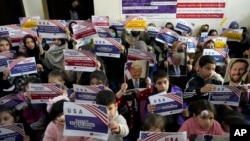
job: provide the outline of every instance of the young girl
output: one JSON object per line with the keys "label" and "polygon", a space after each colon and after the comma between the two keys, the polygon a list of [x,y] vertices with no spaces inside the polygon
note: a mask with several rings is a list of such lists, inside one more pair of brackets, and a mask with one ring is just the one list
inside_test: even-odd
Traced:
{"label": "young girl", "polygon": [[26,136],[25,134],[24,141],[29,141],[33,139],[29,137],[31,136],[29,135],[32,135],[31,130],[28,125],[24,122],[21,122],[20,117],[18,114],[18,112],[14,109],[13,109],[4,108],[0,109],[0,125],[5,125],[17,123],[23,123],[24,128],[25,132]]}
{"label": "young girl", "polygon": [[64,136],[63,137],[64,123],[65,118],[64,120],[63,108],[64,102],[68,102],[69,101],[68,97],[64,96],[57,96],[48,102],[47,107],[47,111],[49,114],[51,121],[47,127],[45,132],[43,140],[46,141],[91,141],[91,138],[83,137]]}
{"label": "young girl", "polygon": [[12,45],[10,40],[9,39],[5,37],[1,37],[0,40],[0,52],[9,51],[12,49]]}
{"label": "young girl", "polygon": [[190,115],[192,115],[192,117],[191,117],[184,122],[179,130],[179,132],[186,131],[187,133],[187,137],[188,139],[192,138],[193,135],[201,135],[205,134],[220,135],[224,135],[224,133],[219,122],[218,122],[214,119],[216,114],[216,111],[214,105],[207,100],[201,99],[190,103],[189,107]]}
{"label": "young girl", "polygon": [[150,114],[145,118],[145,119],[142,125],[142,131],[157,132],[164,132],[165,130],[165,120],[163,116],[162,118],[162,116],[158,114],[152,114],[154,113]]}

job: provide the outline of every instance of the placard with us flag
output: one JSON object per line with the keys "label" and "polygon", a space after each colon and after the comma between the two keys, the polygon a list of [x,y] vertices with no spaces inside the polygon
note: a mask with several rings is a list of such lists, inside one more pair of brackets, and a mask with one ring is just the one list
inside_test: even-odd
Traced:
{"label": "placard with us flag", "polygon": [[37,73],[37,71],[36,62],[34,57],[30,57],[26,58],[16,59],[11,60],[7,60],[8,68],[10,71],[10,75],[11,77],[24,75],[28,74]]}
{"label": "placard with us flag", "polygon": [[90,86],[73,84],[73,88],[75,93],[75,103],[80,104],[96,104],[95,99],[96,101],[96,96],[98,92],[105,89],[105,87],[103,86]]}
{"label": "placard with us flag", "polygon": [[147,32],[150,37],[156,37],[156,36],[160,30],[160,28],[159,27],[149,26],[148,25],[147,30],[149,32]]}
{"label": "placard with us flag", "polygon": [[11,108],[17,108],[15,109],[20,110],[25,106],[27,106],[26,100],[25,102],[21,97],[22,94],[10,94],[5,96],[4,96],[0,98],[0,107]]}
{"label": "placard with us flag", "polygon": [[214,41],[215,45],[215,48],[218,49],[225,49],[227,46],[227,37],[213,36],[208,36],[204,42],[206,42],[210,40]]}
{"label": "placard with us flag", "polygon": [[242,39],[243,33],[243,29],[223,29],[221,34],[220,35],[220,36],[225,37],[227,37],[227,40],[230,41],[236,41],[240,42]]}
{"label": "placard with us flag", "polygon": [[235,106],[239,106],[239,104],[241,93],[241,86],[237,86],[221,85],[215,85],[215,87],[216,89],[209,94],[209,99],[208,99],[211,103],[216,104],[221,104]]}
{"label": "placard with us flag", "polygon": [[45,103],[49,101],[49,99],[51,99],[55,97],[63,94],[62,91],[62,86],[58,84],[50,83],[29,83],[28,88],[29,88],[29,92],[31,99],[31,103]]}
{"label": "placard with us flag", "polygon": [[62,52],[64,52],[64,64],[65,70],[83,71],[86,72],[94,72],[92,71],[96,70],[96,64],[97,60],[95,55],[88,51],[82,50],[78,50],[66,49]]}
{"label": "placard with us flag", "polygon": [[0,125],[0,140],[3,141],[23,141],[25,134],[24,128],[22,123],[14,123],[16,124]]}
{"label": "placard with us flag", "polygon": [[97,56],[102,56],[109,57],[120,58],[121,41],[121,39],[119,38],[105,38],[95,37],[93,38],[94,42],[94,49]]}
{"label": "placard with us flag", "polygon": [[179,36],[178,41],[182,42],[187,44],[187,53],[195,53],[196,47],[198,42],[196,38],[195,37],[191,37]]}
{"label": "placard with us flag", "polygon": [[184,31],[187,32],[191,32],[193,29],[195,25],[194,23],[190,23],[184,20],[180,19],[178,19],[176,26],[176,28],[174,28],[182,32]]}
{"label": "placard with us flag", "polygon": [[39,36],[43,37],[44,38],[67,38],[66,31],[65,33],[66,21],[64,20],[37,20],[38,29],[37,29]]}
{"label": "placard with us flag", "polygon": [[112,38],[112,30],[108,28],[100,27],[96,27],[96,30],[99,37],[104,38]]}
{"label": "placard with us flag", "polygon": [[107,16],[99,16],[93,15],[92,18],[92,22],[94,26],[103,27],[109,27],[109,17]]}
{"label": "placard with us flag", "polygon": [[186,136],[186,132],[152,132],[140,131],[140,137],[138,137],[142,140],[140,141],[185,141],[187,140]]}
{"label": "placard with us flag", "polygon": [[88,104],[77,104],[70,102],[64,102],[63,112],[65,116],[65,122],[63,134],[65,136],[81,136],[89,137],[97,139],[106,140],[108,139],[108,122],[109,124],[108,111],[106,107],[106,106],[99,105],[93,104],[94,105]]}
{"label": "placard with us flag", "polygon": [[152,104],[156,106],[154,113],[155,113],[159,114],[163,116],[170,115],[178,113],[181,113],[183,110],[183,99],[182,92],[173,93],[169,93],[163,92],[161,93],[160,93],[150,96],[149,99],[150,104]]}
{"label": "placard with us flag", "polygon": [[32,16],[28,17],[19,17],[19,21],[22,28],[37,28],[37,20],[40,20],[40,16]]}
{"label": "placard with us flag", "polygon": [[11,60],[12,59],[14,54],[16,51],[12,50],[10,51],[0,52],[0,72],[3,72],[6,68],[7,70],[7,66],[8,68],[7,60]]}
{"label": "placard with us flag", "polygon": [[145,31],[145,30],[147,27],[147,21],[145,17],[143,16],[127,16],[125,22],[124,21],[125,27],[125,29],[128,31]]}
{"label": "placard with us flag", "polygon": [[141,60],[145,60],[149,61],[149,66],[154,66],[154,65],[156,62],[156,58],[155,54],[152,53],[147,51],[135,49],[129,48],[128,51],[127,61],[129,62],[132,61]]}
{"label": "placard with us flag", "polygon": [[124,27],[124,21],[114,21],[110,24],[116,28],[118,33],[119,37],[121,37],[122,33],[123,32],[125,28]]}
{"label": "placard with us flag", "polygon": [[179,36],[177,32],[176,34],[176,32],[172,30],[167,28],[163,28],[163,30],[162,28],[156,36],[156,41],[158,41],[162,43],[166,43],[170,46],[172,46],[174,42],[178,39]]}
{"label": "placard with us flag", "polygon": [[228,49],[204,49],[203,51],[203,55],[209,55],[214,57],[216,61],[216,65],[224,65],[225,63],[225,58],[228,52]]}
{"label": "placard with us flag", "polygon": [[72,26],[73,33],[74,37],[77,41],[81,41],[84,38],[86,38],[94,35],[97,34],[96,30],[93,25],[92,23],[88,22],[84,21],[86,22],[79,22],[75,25]]}

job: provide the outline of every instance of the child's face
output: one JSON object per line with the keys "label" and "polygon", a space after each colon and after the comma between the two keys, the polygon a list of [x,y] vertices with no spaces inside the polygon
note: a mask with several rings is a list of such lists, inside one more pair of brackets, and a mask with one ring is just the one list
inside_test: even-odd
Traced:
{"label": "child's face", "polygon": [[0,125],[4,125],[16,123],[15,122],[14,116],[13,118],[8,112],[1,112],[0,115]]}
{"label": "child's face", "polygon": [[48,83],[52,83],[59,84],[63,86],[64,86],[64,81],[59,78],[60,77],[53,76],[49,76],[48,81]]}
{"label": "child's face", "polygon": [[211,78],[215,70],[216,66],[217,65],[209,63],[205,65],[204,66],[199,68],[199,71],[202,78],[206,80],[207,79]]}
{"label": "child's face", "polygon": [[27,47],[27,48],[32,49],[34,49],[35,45],[35,44],[32,39],[33,38],[27,38],[25,42],[25,43]]}
{"label": "child's face", "polygon": [[4,40],[0,41],[0,52],[9,51],[10,49],[10,45],[8,41]]}
{"label": "child's face", "polygon": [[93,86],[105,85],[104,84],[104,82],[100,80],[99,80],[96,78],[92,78],[90,81],[90,85]]}
{"label": "child's face", "polygon": [[206,115],[206,116],[201,114],[201,113],[198,115],[194,115],[195,120],[196,120],[201,127],[207,130],[209,130],[212,125],[213,125],[214,119],[214,113],[210,111],[208,111],[208,115]]}
{"label": "child's face", "polygon": [[107,108],[109,112],[109,118],[113,118],[115,115],[118,107],[116,103],[113,103],[108,106],[107,107]]}
{"label": "child's face", "polygon": [[157,90],[159,93],[162,92],[167,91],[169,88],[169,83],[168,78],[164,77],[166,78],[161,78],[156,81],[155,86]]}

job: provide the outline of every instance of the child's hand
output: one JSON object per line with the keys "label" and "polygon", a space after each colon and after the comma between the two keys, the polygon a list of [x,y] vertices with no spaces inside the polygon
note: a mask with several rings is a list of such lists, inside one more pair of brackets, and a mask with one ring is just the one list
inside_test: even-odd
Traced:
{"label": "child's hand", "polygon": [[96,64],[96,70],[100,70],[101,66],[100,60],[99,62],[97,59]]}
{"label": "child's hand", "polygon": [[121,44],[120,52],[123,53],[124,53],[125,49],[126,48],[122,45]]}
{"label": "child's hand", "polygon": [[39,71],[43,72],[44,70],[42,65],[41,64],[37,64],[36,66],[38,71]]}
{"label": "child's hand", "polygon": [[112,133],[119,134],[120,132],[120,127],[118,123],[119,122],[113,121],[112,120],[109,124],[109,128],[110,128]]}
{"label": "child's hand", "polygon": [[156,105],[152,104],[148,104],[147,107],[148,112],[153,113],[156,108]]}
{"label": "child's hand", "polygon": [[4,70],[3,73],[3,80],[6,80],[8,78],[10,71],[8,68]]}
{"label": "child's hand", "polygon": [[189,117],[189,113],[188,109],[183,109],[182,113],[183,117]]}
{"label": "child's hand", "polygon": [[125,92],[126,91],[128,87],[127,83],[123,83],[121,86],[121,87],[120,91],[123,92]]}
{"label": "child's hand", "polygon": [[70,100],[74,102],[76,97],[75,94],[75,92],[73,92],[70,96]]}
{"label": "child's hand", "polygon": [[200,91],[202,93],[207,93],[212,91],[216,89],[215,88],[214,84],[207,84],[201,88]]}
{"label": "child's hand", "polygon": [[66,90],[61,90],[61,95],[65,96],[69,96],[68,95]]}

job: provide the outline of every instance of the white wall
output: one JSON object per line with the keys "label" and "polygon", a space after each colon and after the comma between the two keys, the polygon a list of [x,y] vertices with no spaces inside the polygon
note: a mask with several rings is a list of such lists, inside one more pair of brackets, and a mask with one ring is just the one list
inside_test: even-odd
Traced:
{"label": "white wall", "polygon": [[29,16],[40,16],[41,20],[42,19],[48,18],[48,13],[46,0],[22,0],[23,2],[23,4],[26,16],[28,17]]}
{"label": "white wall", "polygon": [[[245,26],[250,29],[250,4],[249,0],[227,0],[224,17],[226,19],[224,23],[220,26],[221,22],[222,24],[223,19],[183,19],[190,22],[195,23],[195,33],[201,25],[205,23],[209,24],[211,29],[213,28],[219,30],[219,34],[223,26],[224,27],[228,27],[231,22],[236,20],[240,23],[240,27]],[[104,16],[109,16],[111,20],[115,20],[120,19],[122,18],[121,11],[121,0],[94,0],[95,15]],[[176,22],[176,19],[165,19],[167,20],[151,21],[154,22],[159,26],[164,26],[166,22],[172,22],[175,26]]]}

